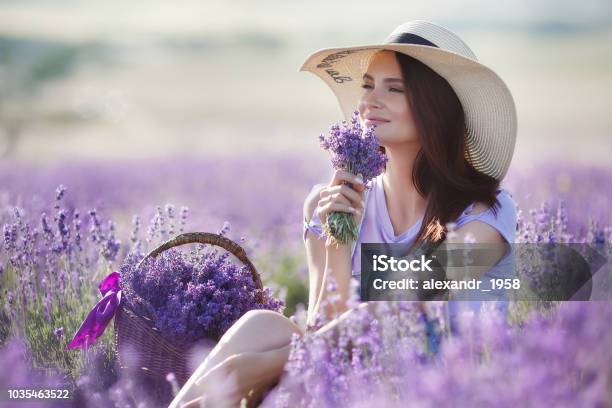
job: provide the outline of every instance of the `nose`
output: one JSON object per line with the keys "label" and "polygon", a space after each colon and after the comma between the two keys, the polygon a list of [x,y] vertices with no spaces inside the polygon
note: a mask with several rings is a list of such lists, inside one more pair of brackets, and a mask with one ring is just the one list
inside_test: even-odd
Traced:
{"label": "nose", "polygon": [[382,103],[378,95],[377,89],[375,88],[363,93],[360,102],[361,108],[369,110],[377,109],[382,107]]}

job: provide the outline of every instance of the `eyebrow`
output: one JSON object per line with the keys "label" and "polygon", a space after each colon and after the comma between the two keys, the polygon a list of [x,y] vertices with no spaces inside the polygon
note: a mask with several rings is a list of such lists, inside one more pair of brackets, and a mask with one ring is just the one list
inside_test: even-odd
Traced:
{"label": "eyebrow", "polygon": [[[400,78],[386,78],[382,81],[386,83],[393,82],[402,82],[404,81]],[[366,73],[366,74],[363,75],[363,79],[367,79],[374,80],[374,78],[370,75]]]}

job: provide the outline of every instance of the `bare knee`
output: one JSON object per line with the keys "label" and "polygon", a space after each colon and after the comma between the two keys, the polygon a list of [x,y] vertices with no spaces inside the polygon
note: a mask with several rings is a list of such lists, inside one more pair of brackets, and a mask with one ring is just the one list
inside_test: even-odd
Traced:
{"label": "bare knee", "polygon": [[289,343],[294,332],[302,336],[302,331],[297,325],[280,313],[268,310],[251,310],[243,315],[226,333],[221,340],[221,342],[242,343],[248,343],[254,351],[264,351],[282,347]]}
{"label": "bare knee", "polygon": [[237,327],[256,332],[261,332],[269,335],[273,333],[279,336],[284,335],[291,337],[294,333],[303,334],[301,329],[289,319],[280,313],[269,310],[263,310],[253,310],[249,311],[242,316],[236,324]]}

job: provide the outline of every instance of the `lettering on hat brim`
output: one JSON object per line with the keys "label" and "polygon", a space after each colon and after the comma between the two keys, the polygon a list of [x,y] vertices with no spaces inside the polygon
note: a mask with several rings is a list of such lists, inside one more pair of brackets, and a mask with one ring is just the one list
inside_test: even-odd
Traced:
{"label": "lettering on hat brim", "polygon": [[337,83],[341,83],[354,80],[351,76],[341,74],[337,69],[332,69],[334,64],[343,58],[349,55],[361,51],[368,50],[372,48],[363,48],[357,49],[345,50],[330,54],[321,60],[321,62],[315,67],[320,68],[325,68],[325,72]]}
{"label": "lettering on hat brim", "polygon": [[[337,83],[342,83],[354,80],[350,75],[344,75],[335,69],[331,69],[335,63],[349,55],[354,53],[366,50],[370,50],[373,48],[362,48],[356,49],[344,50],[327,55],[316,67],[319,68],[324,68],[326,73]],[[397,35],[389,37],[385,42],[389,44],[395,43],[412,44],[425,45],[438,48],[435,44],[417,35],[408,33],[401,33]]]}

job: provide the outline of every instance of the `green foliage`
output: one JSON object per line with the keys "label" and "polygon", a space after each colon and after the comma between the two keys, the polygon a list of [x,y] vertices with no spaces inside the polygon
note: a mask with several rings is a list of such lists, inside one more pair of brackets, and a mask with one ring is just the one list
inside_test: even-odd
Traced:
{"label": "green foliage", "polygon": [[259,270],[263,272],[264,285],[270,285],[279,287],[286,291],[285,298],[285,308],[284,315],[289,316],[294,314],[296,309],[296,305],[300,303],[307,304],[308,300],[308,280],[304,273],[300,273],[300,266],[304,265],[305,261],[302,255],[293,254],[289,252],[283,252],[281,253],[270,253],[257,259],[255,263]]}
{"label": "green foliage", "polygon": [[[67,344],[91,309],[99,299],[99,292],[95,282],[85,282],[78,291],[71,286],[67,287],[65,295],[60,299],[52,298],[49,310],[49,320],[45,317],[44,296],[42,290],[37,291],[35,299],[27,299],[15,298],[12,309],[15,319],[2,319],[0,314],[0,345],[14,335],[24,338],[28,346],[29,355],[33,367],[51,373],[57,371],[74,383],[91,364],[93,356],[102,352],[110,366],[116,360],[113,343],[114,337],[114,331],[111,324],[102,336],[87,351],[78,349],[64,350]],[[16,270],[7,266],[1,280],[3,292],[15,289],[18,278]],[[63,327],[63,333],[58,340],[54,330]],[[5,309],[6,296],[3,296],[0,303],[0,309]]]}
{"label": "green foliage", "polygon": [[557,308],[557,306],[562,302],[550,301],[544,301],[540,300],[538,301],[516,300],[509,303],[508,316],[507,318],[509,323],[516,326],[520,326],[530,318],[533,314],[544,315],[552,315]]}
{"label": "green foliage", "polygon": [[7,340],[9,336],[10,322],[9,318],[1,304],[0,307],[0,348],[2,348]]}

